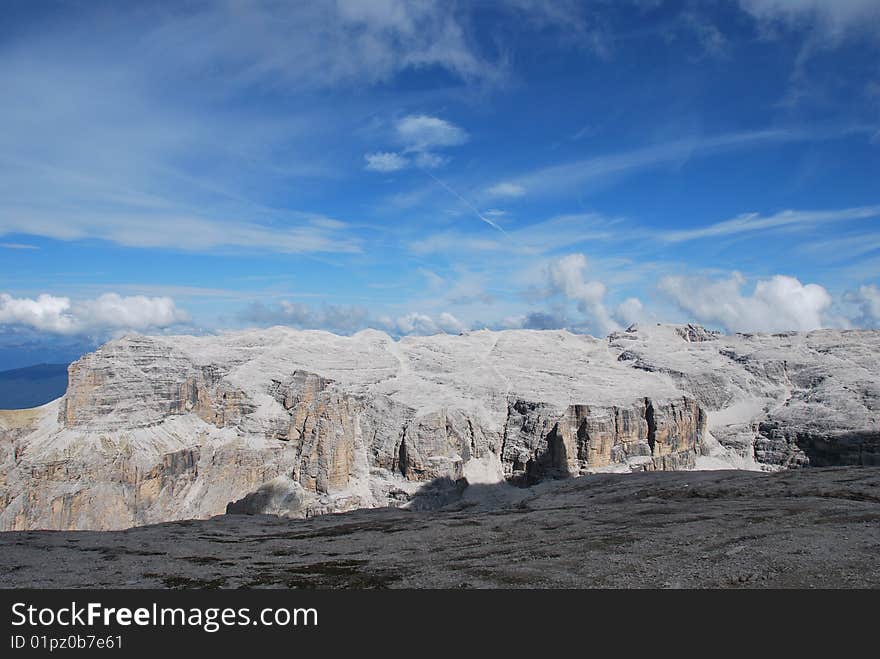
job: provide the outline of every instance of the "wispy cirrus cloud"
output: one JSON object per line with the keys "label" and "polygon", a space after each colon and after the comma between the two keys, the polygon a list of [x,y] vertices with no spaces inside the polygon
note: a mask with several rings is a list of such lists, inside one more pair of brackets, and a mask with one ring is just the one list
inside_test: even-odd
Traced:
{"label": "wispy cirrus cloud", "polygon": [[740,0],[739,5],[747,12],[760,21],[782,23],[790,26],[810,29],[821,32],[826,38],[838,40],[848,31],[859,32],[872,32],[880,38],[880,30],[877,26],[880,19],[880,5],[874,0]]}
{"label": "wispy cirrus cloud", "polygon": [[500,192],[527,192],[530,198],[540,196],[563,196],[581,192],[584,186],[596,184],[608,179],[651,168],[708,156],[727,151],[744,150],[788,143],[820,141],[863,133],[870,136],[876,130],[876,126],[851,126],[812,128],[777,128],[680,139],[622,152],[603,155],[542,168],[514,177],[507,177],[504,181],[488,187],[485,194],[489,197],[496,196]]}
{"label": "wispy cirrus cloud", "polygon": [[[319,214],[266,202],[282,188],[290,195],[314,197],[314,180],[340,177],[340,172],[314,144],[324,134],[335,134],[346,108],[329,107],[315,96],[311,104],[276,111],[264,105],[244,102],[235,95],[254,86],[280,96],[295,90],[311,94],[336,85],[365,88],[408,70],[435,66],[465,81],[486,81],[500,75],[500,69],[478,53],[462,22],[466,19],[445,2],[420,2],[289,4],[259,1],[245,4],[196,2],[184,7],[142,8],[135,22],[125,11],[99,11],[104,29],[96,39],[91,17],[63,21],[63,30],[37,17],[27,38],[6,40],[0,47],[0,86],[19,102],[0,106],[0,236],[14,232],[63,240],[99,239],[126,246],[207,250],[222,246],[290,253],[358,252],[362,241],[349,224],[328,225]],[[439,166],[443,159],[429,150],[461,143],[468,135],[460,128],[435,116],[411,115],[399,121],[394,141],[409,155],[369,154],[367,168],[392,172],[411,160],[425,167]]]}
{"label": "wispy cirrus cloud", "polygon": [[[845,90],[839,86],[845,83],[845,77],[837,76],[825,79],[818,73],[815,61],[846,45],[858,42],[880,44],[880,5],[874,0],[739,0],[740,7],[754,18],[760,34],[766,40],[795,43],[797,49],[787,87],[778,105],[791,108],[817,103],[827,103],[829,92],[847,99],[862,91],[856,88]],[[871,55],[866,55],[866,61],[870,61]]]}
{"label": "wispy cirrus cloud", "polygon": [[483,56],[468,35],[467,24],[452,3],[429,0],[414,3],[403,0],[383,0],[379,2],[358,2],[280,3],[268,0],[243,3],[193,2],[188,7],[154,12],[142,45],[148,58],[174,59],[176,66],[193,75],[222,75],[227,85],[286,85],[293,88],[319,88],[341,84],[368,85],[386,81],[402,71],[431,67],[439,67],[462,79],[492,80],[502,75],[501,66]]}
{"label": "wispy cirrus cloud", "polygon": [[508,198],[516,198],[524,196],[527,192],[524,186],[513,183],[505,182],[501,182],[491,186],[486,190],[486,194],[491,197]]}
{"label": "wispy cirrus cloud", "polygon": [[711,238],[763,231],[796,225],[808,226],[826,223],[868,219],[880,217],[880,205],[817,211],[803,210],[786,210],[767,216],[763,216],[757,213],[747,213],[728,220],[697,228],[662,232],[658,234],[660,239],[673,243],[707,238]]}
{"label": "wispy cirrus cloud", "polygon": [[281,224],[271,225],[163,212],[149,212],[139,208],[114,211],[92,211],[6,207],[0,204],[0,233],[21,233],[65,241],[99,239],[127,247],[148,248],[164,248],[191,251],[205,251],[228,247],[282,253],[355,253],[361,251],[361,241],[347,232],[347,224],[336,221],[328,226],[321,222],[322,217],[293,213],[279,213],[281,217],[293,218]]}
{"label": "wispy cirrus cloud", "polygon": [[218,112],[208,104],[194,103],[187,107],[168,100],[154,74],[145,72],[141,78],[131,75],[137,64],[125,61],[124,49],[117,59],[92,57],[71,35],[58,34],[58,44],[35,37],[35,43],[4,43],[0,60],[0,86],[21,102],[0,107],[0,234],[36,235],[59,240],[97,239],[132,247],[162,247],[202,250],[226,246],[294,253],[358,251],[358,239],[340,223],[329,225],[325,214],[272,206],[263,202],[267,186],[301,187],[305,181],[332,176],[317,157],[315,167],[285,153],[295,145],[306,144],[304,125],[317,134],[325,123],[292,115],[282,117],[259,111]]}
{"label": "wispy cirrus cloud", "polygon": [[824,236],[820,239],[811,241],[797,247],[799,253],[809,255],[811,259],[829,262],[844,261],[851,262],[871,252],[880,252],[880,236],[875,232],[868,231],[836,237]]}
{"label": "wispy cirrus cloud", "polygon": [[580,213],[556,216],[539,222],[532,223],[491,238],[481,235],[456,231],[447,231],[434,233],[409,243],[408,248],[416,254],[479,252],[496,252],[523,255],[543,255],[557,250],[570,249],[586,243],[603,242],[625,238],[618,230],[624,222],[623,218],[609,217],[596,213]]}

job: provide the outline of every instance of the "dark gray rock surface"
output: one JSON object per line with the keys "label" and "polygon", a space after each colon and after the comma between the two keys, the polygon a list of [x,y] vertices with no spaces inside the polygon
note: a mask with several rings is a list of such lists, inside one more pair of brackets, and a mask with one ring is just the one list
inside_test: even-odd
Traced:
{"label": "dark gray rock surface", "polygon": [[21,531],[0,533],[0,587],[279,587],[283,588],[582,587],[800,587],[860,588],[880,585],[880,467],[840,467],[765,473],[739,471],[663,472],[594,475],[519,489],[506,485],[471,485],[458,500],[437,511],[374,509],[300,520],[264,516],[228,515],[197,521],[182,521],[109,532],[79,531]]}

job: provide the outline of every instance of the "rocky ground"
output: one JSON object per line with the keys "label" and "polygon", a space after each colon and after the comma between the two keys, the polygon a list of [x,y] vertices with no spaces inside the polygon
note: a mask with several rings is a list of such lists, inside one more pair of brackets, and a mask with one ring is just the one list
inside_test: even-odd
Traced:
{"label": "rocky ground", "polygon": [[771,474],[740,471],[660,472],[626,475],[604,474],[542,484],[526,490],[503,485],[470,486],[460,499],[440,510],[424,512],[389,509],[363,510],[302,520],[262,516],[228,515],[200,521],[181,521],[111,532],[27,531],[0,533],[0,587],[191,587],[372,588],[601,587],[866,588],[880,585],[880,467],[843,467],[794,470]]}

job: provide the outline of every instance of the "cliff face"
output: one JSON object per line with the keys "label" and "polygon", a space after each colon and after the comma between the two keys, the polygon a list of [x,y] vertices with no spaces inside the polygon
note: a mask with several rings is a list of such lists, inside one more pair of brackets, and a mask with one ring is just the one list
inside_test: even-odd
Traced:
{"label": "cliff face", "polygon": [[[618,333],[604,340],[561,332],[486,332],[395,340],[372,330],[348,337],[278,328],[209,337],[126,337],[109,343],[71,365],[67,395],[33,411],[0,412],[0,529],[111,529],[226,512],[270,512],[301,516],[358,508],[442,501],[444,488],[507,480],[518,485],[606,470],[669,470],[728,465],[773,468],[810,464],[875,463],[878,453],[878,333],[827,332],[769,337],[720,337],[699,328],[660,327]],[[858,370],[845,362],[855,354]]]}
{"label": "cliff face", "polygon": [[626,406],[594,407],[587,405],[572,405],[562,409],[544,404],[517,400],[509,404],[501,456],[503,471],[507,478],[530,484],[548,477],[571,477],[596,469],[624,465],[635,471],[672,470],[694,468],[696,456],[702,449],[702,439],[706,429],[706,419],[703,411],[693,399],[683,397],[655,404],[649,397]]}
{"label": "cliff face", "polygon": [[[722,336],[697,328],[654,327],[639,331],[619,333],[609,338],[611,345],[622,350],[619,358],[638,370],[667,375],[680,388],[690,393],[707,413],[709,432],[732,456],[740,456],[747,464],[756,464],[765,469],[820,466],[880,464],[880,330],[824,330],[807,333]],[[673,332],[686,340],[679,342],[670,340]]]}

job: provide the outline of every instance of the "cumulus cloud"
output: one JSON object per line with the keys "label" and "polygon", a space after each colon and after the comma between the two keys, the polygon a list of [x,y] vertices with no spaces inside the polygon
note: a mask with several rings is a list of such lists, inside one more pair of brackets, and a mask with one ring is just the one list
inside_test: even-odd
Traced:
{"label": "cumulus cloud", "polygon": [[849,293],[844,297],[845,301],[856,305],[859,311],[859,315],[853,319],[854,323],[860,327],[873,328],[880,328],[880,288],[873,284],[861,286],[857,291]]}
{"label": "cumulus cloud", "polygon": [[406,115],[394,124],[394,140],[401,148],[401,152],[379,152],[364,154],[367,161],[366,170],[384,172],[397,171],[413,165],[423,169],[435,169],[449,163],[449,157],[438,154],[435,150],[461,145],[469,139],[467,132],[449,121],[429,115]]}
{"label": "cumulus cloud", "polygon": [[420,312],[411,312],[389,322],[387,318],[385,327],[390,332],[402,335],[431,335],[440,333],[457,334],[466,330],[467,326],[451,313],[447,312],[440,313],[436,318]]}
{"label": "cumulus cloud", "polygon": [[602,281],[586,279],[587,258],[582,254],[571,254],[549,264],[546,272],[551,293],[561,295],[576,302],[579,311],[588,316],[588,323],[592,330],[601,335],[620,329],[619,325],[611,318],[604,303],[606,288]]}
{"label": "cumulus cloud", "polygon": [[125,330],[135,330],[139,331],[169,327],[176,324],[188,322],[189,318],[185,312],[177,308],[173,300],[167,297],[121,296],[115,293],[108,293],[92,300],[71,301],[69,297],[59,297],[47,294],[40,295],[36,298],[16,298],[8,294],[0,294],[0,325],[20,326],[47,333],[68,335]]}
{"label": "cumulus cloud", "polygon": [[411,312],[397,319],[396,324],[397,329],[403,334],[433,334],[438,332],[437,325],[430,316],[416,312]]}
{"label": "cumulus cloud", "polygon": [[29,298],[15,298],[7,294],[0,294],[0,324],[20,325],[54,333],[74,333],[76,324],[75,319],[70,312],[71,304],[69,298],[43,294],[35,299]]}
{"label": "cumulus cloud", "polygon": [[326,305],[315,307],[302,303],[282,301],[275,305],[268,305],[258,302],[252,304],[238,315],[241,321],[258,325],[285,325],[303,329],[321,329],[340,334],[351,334],[364,329],[371,328],[380,329],[395,335],[428,335],[440,333],[458,333],[467,329],[466,325],[449,312],[443,312],[435,317],[419,312],[410,312],[402,315],[395,319],[387,315],[373,316],[367,308],[359,305]]}
{"label": "cumulus cloud", "polygon": [[806,331],[820,328],[829,325],[826,315],[832,304],[832,297],[822,286],[815,284],[803,284],[796,278],[778,274],[770,278],[757,281],[751,294],[742,294],[747,280],[739,273],[733,273],[729,278],[712,280],[695,277],[672,276],[663,278],[658,285],[659,290],[667,295],[684,311],[700,322],[720,326],[731,332],[777,332],[793,330]]}
{"label": "cumulus cloud", "polygon": [[460,145],[468,140],[468,135],[464,130],[448,121],[440,118],[426,115],[409,115],[399,120],[395,127],[398,138],[407,151],[426,152],[439,147],[447,147]]}
{"label": "cumulus cloud", "polygon": [[401,170],[408,166],[409,162],[407,158],[397,153],[390,152],[365,153],[364,157],[367,163],[365,167],[368,171],[387,172],[391,172]]}
{"label": "cumulus cloud", "polygon": [[614,313],[615,318],[623,325],[628,326],[645,320],[645,312],[643,304],[638,298],[631,297],[626,299],[617,306]]}
{"label": "cumulus cloud", "polygon": [[512,198],[521,197],[526,194],[526,189],[521,185],[508,182],[502,182],[492,186],[485,191],[490,197],[497,197]]}
{"label": "cumulus cloud", "polygon": [[444,332],[449,333],[457,333],[467,330],[466,326],[457,318],[452,314],[448,312],[443,312],[438,316],[437,323],[438,328]]}

